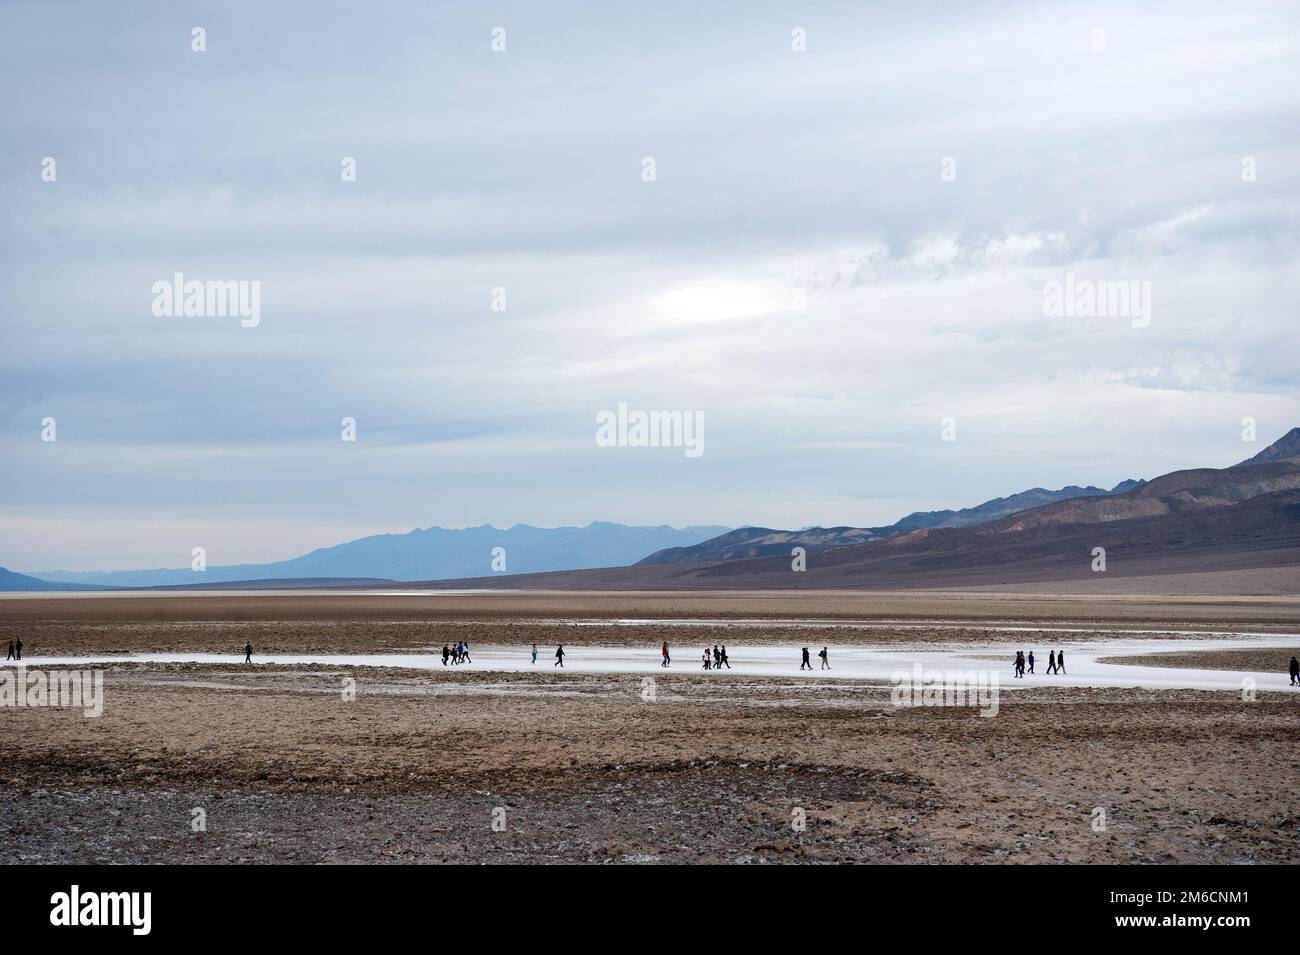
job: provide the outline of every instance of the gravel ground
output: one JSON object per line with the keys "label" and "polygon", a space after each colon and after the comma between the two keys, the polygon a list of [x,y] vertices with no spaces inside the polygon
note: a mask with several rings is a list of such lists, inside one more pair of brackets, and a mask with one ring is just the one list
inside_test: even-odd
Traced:
{"label": "gravel ground", "polygon": [[[998,716],[986,719],[962,709],[895,709],[885,687],[853,683],[813,686],[753,678],[661,678],[654,703],[641,701],[637,679],[553,673],[519,675],[265,667],[253,672],[214,667],[132,665],[109,673],[104,716],[90,720],[69,709],[0,710],[0,729],[11,742],[0,778],[0,862],[467,862],[844,861],[917,862],[1300,862],[1300,819],[1294,806],[1296,704],[1284,694],[1266,694],[1250,705],[1224,692],[1034,689],[1005,695]],[[347,676],[357,679],[357,698],[344,701],[339,687]],[[191,832],[192,809],[205,810],[207,831]],[[1091,826],[1097,807],[1106,811],[1106,831]],[[504,807],[505,830],[491,828],[496,808]]]}

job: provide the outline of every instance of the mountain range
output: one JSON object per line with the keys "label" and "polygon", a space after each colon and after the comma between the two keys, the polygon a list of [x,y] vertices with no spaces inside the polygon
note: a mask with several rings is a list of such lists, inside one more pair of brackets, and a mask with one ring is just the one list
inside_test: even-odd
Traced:
{"label": "mountain range", "polygon": [[[1036,488],[962,509],[912,513],[890,526],[870,528],[807,528],[797,532],[749,527],[736,530],[716,525],[676,527],[660,526],[636,527],[598,521],[583,527],[540,528],[521,524],[502,531],[488,525],[463,529],[425,528],[402,534],[373,535],[274,563],[209,566],[201,575],[186,567],[119,571],[38,571],[0,582],[0,590],[60,589],[58,585],[108,588],[197,587],[240,584],[286,587],[337,586],[371,586],[408,580],[443,579],[482,575],[491,568],[492,548],[506,548],[506,574],[514,574],[624,566],[637,563],[683,563],[788,553],[792,546],[802,546],[810,552],[891,536],[921,527],[964,526],[991,520],[1047,502],[1079,496],[1107,495],[1142,482],[1127,481],[1109,492],[1100,488],[1071,486],[1055,491]],[[25,584],[32,579],[48,585],[38,588]]]}
{"label": "mountain range", "polygon": [[669,564],[783,555],[788,555],[795,546],[803,547],[807,553],[887,538],[922,528],[963,527],[995,520],[1004,516],[1050,503],[1080,497],[1100,497],[1123,493],[1145,482],[1129,479],[1109,491],[1096,487],[1067,486],[1058,490],[1035,488],[1002,498],[997,498],[969,508],[912,513],[889,526],[864,528],[850,527],[814,527],[793,531],[756,527],[741,528],[692,546],[668,548],[654,553],[639,561],[640,565]]}
{"label": "mountain range", "polygon": [[20,591],[24,592],[37,591],[95,590],[106,589],[92,585],[54,583],[12,571],[0,566],[0,592],[11,592]]}
{"label": "mountain range", "polygon": [[[1095,548],[1106,549],[1111,575],[1165,574],[1279,568],[1300,592],[1300,428],[1295,428],[1251,458],[1231,467],[1178,470],[1146,481],[1128,480],[1109,490],[1096,487],[1035,488],[968,508],[913,513],[886,527],[815,527],[792,530],[752,527],[634,527],[597,521],[585,527],[539,528],[521,524],[502,531],[488,525],[457,530],[433,527],[402,534],[374,535],[276,563],[210,567],[201,577],[188,569],[105,572],[46,572],[28,576],[0,569],[0,590],[32,590],[212,585],[363,586],[404,581],[427,587],[666,589],[790,587],[937,587],[1089,578]],[[806,571],[792,572],[791,550],[802,546],[808,555]],[[505,571],[490,574],[493,548],[505,548]]]}
{"label": "mountain range", "polygon": [[[1114,493],[1081,494],[965,526],[920,527],[876,538],[851,540],[866,529],[837,528],[767,534],[788,535],[777,554],[692,561],[643,561],[632,567],[570,573],[526,575],[509,582],[516,588],[640,590],[787,589],[903,589],[995,586],[1009,584],[1102,582],[1127,577],[1195,577],[1202,582],[1233,575],[1233,592],[1300,592],[1300,431],[1297,427],[1257,455],[1232,467],[1178,470]],[[789,549],[801,535],[834,537],[839,532],[850,542],[808,554],[805,571],[794,572]],[[431,582],[427,586],[474,586],[474,580]],[[717,552],[716,542],[707,542],[696,554]],[[1269,581],[1259,590],[1250,589],[1261,576]],[[729,535],[742,552],[745,544],[733,533]],[[1098,570],[1097,557],[1103,551],[1107,562]]]}
{"label": "mountain range", "polygon": [[[505,573],[524,573],[626,565],[662,548],[692,545],[730,530],[724,526],[632,526],[596,521],[584,527],[539,528],[519,523],[505,530],[486,525],[461,529],[431,527],[402,534],[375,535],[316,550],[296,558],[272,563],[210,566],[201,574],[188,568],[103,572],[36,571],[30,576],[53,584],[88,584],[117,587],[199,586],[242,581],[277,581],[302,585],[314,581],[320,584],[372,584],[405,580],[459,577],[492,573],[493,548],[504,547]],[[0,579],[0,589],[31,589],[5,586]]]}

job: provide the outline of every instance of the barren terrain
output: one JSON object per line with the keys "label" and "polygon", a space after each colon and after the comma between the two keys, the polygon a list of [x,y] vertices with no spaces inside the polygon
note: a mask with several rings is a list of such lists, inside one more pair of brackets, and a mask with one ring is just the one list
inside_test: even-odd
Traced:
{"label": "barren terrain", "polygon": [[[1031,688],[1005,694],[996,718],[963,708],[898,709],[883,685],[850,680],[802,681],[671,670],[656,676],[652,700],[640,678],[601,674],[476,672],[471,666],[429,672],[376,668],[122,663],[108,668],[103,716],[50,708],[0,708],[7,757],[0,771],[0,862],[493,861],[561,862],[1300,862],[1299,697],[1270,692],[1249,703],[1230,692]],[[473,643],[548,642],[560,633],[570,645],[654,637],[654,626],[616,627],[615,619],[706,618],[962,622],[963,640],[994,622],[1153,628],[1157,650],[1169,650],[1175,631],[1229,628],[1297,633],[1300,606],[1288,599],[975,597],[960,595],[705,595],[243,596],[92,597],[0,599],[0,639],[22,634],[28,653],[233,649],[246,641],[298,650],[412,650],[463,635]],[[744,641],[788,639],[794,633],[741,627]],[[192,831],[196,808],[205,814],[206,831]],[[603,617],[609,626],[573,626]],[[885,627],[878,640],[903,639]]]}

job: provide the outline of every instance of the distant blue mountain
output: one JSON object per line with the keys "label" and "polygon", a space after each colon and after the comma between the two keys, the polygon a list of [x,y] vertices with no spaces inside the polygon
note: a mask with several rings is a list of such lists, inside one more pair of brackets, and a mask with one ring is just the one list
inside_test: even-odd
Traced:
{"label": "distant blue mountain", "polygon": [[[492,550],[497,547],[505,548],[506,574],[626,566],[660,549],[693,545],[731,530],[723,526],[631,526],[595,521],[584,527],[540,528],[522,524],[501,530],[488,525],[463,529],[425,528],[402,534],[375,535],[310,552],[298,558],[273,563],[212,566],[200,574],[187,568],[105,572],[34,571],[32,576],[53,584],[91,584],[116,587],[148,587],[272,579],[299,580],[306,578],[376,578],[397,581],[449,579],[484,576],[492,573]],[[52,589],[14,587],[10,589]]]}
{"label": "distant blue mountain", "polygon": [[0,567],[0,592],[21,592],[75,590],[97,590],[102,588],[90,585],[71,583],[53,583],[30,576],[11,571],[4,567]]}

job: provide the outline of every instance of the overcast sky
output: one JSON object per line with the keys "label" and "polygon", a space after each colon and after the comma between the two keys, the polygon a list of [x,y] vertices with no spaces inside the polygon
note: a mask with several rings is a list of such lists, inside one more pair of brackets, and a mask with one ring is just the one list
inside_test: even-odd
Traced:
{"label": "overcast sky", "polygon": [[[1242,460],[1300,421],[1300,39],[1300,14],[1292,4],[533,3],[0,3],[0,565],[22,570],[187,566],[192,546],[206,546],[209,564],[277,560],[368,533],[485,523],[886,524],[913,510],[965,506],[1037,485],[1096,484]],[[701,413],[705,451],[597,446],[595,415],[619,406]],[[189,279],[260,282],[261,319],[154,316],[152,285],[179,272]],[[1045,315],[1045,284],[1073,280],[1150,283],[1150,318]],[[1258,420],[1258,443],[1242,441],[1242,418]],[[357,441],[341,441],[342,417],[357,419]],[[43,418],[55,418],[57,441],[41,441]],[[356,182],[342,179],[343,157],[356,158]],[[206,29],[206,52],[192,50],[194,27]],[[506,289],[506,311],[489,307],[496,287]],[[55,158],[56,181],[42,181],[43,159]]]}

